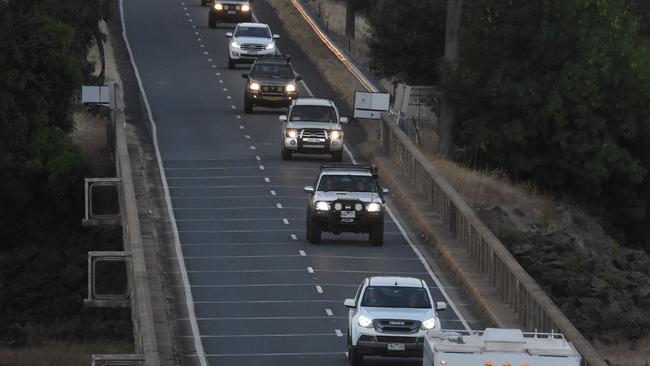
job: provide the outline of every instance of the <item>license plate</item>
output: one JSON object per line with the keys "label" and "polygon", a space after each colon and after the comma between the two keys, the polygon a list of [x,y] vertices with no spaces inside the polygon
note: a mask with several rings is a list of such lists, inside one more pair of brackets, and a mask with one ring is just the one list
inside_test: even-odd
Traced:
{"label": "license plate", "polygon": [[355,211],[341,211],[341,218],[349,219],[353,219],[357,216],[356,215]]}
{"label": "license plate", "polygon": [[388,343],[387,346],[387,350],[392,351],[404,351],[405,349],[405,344],[401,343]]}
{"label": "license plate", "polygon": [[228,14],[236,14],[236,11],[234,10],[230,10],[229,9]]}
{"label": "license plate", "polygon": [[304,138],[303,141],[308,142],[325,142],[325,140],[324,139],[314,138]]}
{"label": "license plate", "polygon": [[274,96],[268,96],[270,97],[265,97],[266,100],[271,101],[277,101],[281,99],[280,97]]}
{"label": "license plate", "polygon": [[256,51],[247,51],[247,54],[250,55],[256,55],[259,53]]}

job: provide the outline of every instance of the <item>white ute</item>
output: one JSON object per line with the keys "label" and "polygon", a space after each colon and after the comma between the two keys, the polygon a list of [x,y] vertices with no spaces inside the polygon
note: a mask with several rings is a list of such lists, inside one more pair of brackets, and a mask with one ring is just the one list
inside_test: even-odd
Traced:
{"label": "white ute", "polygon": [[434,330],[427,332],[424,348],[423,366],[579,366],[581,361],[580,355],[570,343],[559,333],[525,333],[517,329],[504,329],[488,328],[483,332],[473,332],[467,336],[457,332],[444,332],[440,330]]}
{"label": "white ute", "polygon": [[361,365],[365,356],[414,357],[422,357],[425,331],[435,329],[440,329],[440,321],[436,312],[446,309],[446,303],[439,302],[434,305],[430,292],[425,282],[417,278],[401,277],[371,277],[365,279],[359,288],[354,299],[346,299],[344,305],[349,308],[349,320],[347,345],[348,351],[348,359],[353,366]]}

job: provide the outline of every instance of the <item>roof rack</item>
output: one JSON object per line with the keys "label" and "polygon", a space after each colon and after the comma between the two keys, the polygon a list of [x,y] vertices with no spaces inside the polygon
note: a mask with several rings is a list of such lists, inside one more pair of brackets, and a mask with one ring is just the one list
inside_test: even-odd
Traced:
{"label": "roof rack", "polygon": [[374,177],[378,177],[378,170],[375,164],[371,163],[363,164],[341,163],[321,163],[320,168],[321,170],[326,169],[356,169],[369,170]]}
{"label": "roof rack", "polygon": [[268,55],[261,55],[257,58],[260,60],[269,59],[279,60],[289,62],[291,62],[291,56],[287,54],[286,55],[270,54]]}

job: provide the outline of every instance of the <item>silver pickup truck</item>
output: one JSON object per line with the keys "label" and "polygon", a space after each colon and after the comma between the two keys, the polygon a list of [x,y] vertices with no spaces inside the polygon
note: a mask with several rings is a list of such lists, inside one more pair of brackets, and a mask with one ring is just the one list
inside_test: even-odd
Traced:
{"label": "silver pickup truck", "polygon": [[287,115],[279,116],[282,123],[282,158],[289,161],[294,153],[332,154],[333,161],[342,161],[343,145],[343,132],[342,125],[348,122],[347,117],[340,117],[338,110],[333,102],[327,99],[307,98],[298,98],[291,104]]}

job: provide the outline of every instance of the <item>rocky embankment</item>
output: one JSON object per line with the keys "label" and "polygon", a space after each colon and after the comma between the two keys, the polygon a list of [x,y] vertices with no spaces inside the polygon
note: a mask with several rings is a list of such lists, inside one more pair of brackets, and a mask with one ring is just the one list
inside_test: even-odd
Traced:
{"label": "rocky embankment", "polygon": [[[479,211],[479,215],[503,242],[526,270],[548,293],[578,329],[588,337],[606,343],[617,343],[623,340],[633,340],[647,337],[650,331],[650,259],[644,251],[621,247],[601,232],[582,235],[586,222],[576,216],[572,217],[573,224],[558,230],[541,230],[530,225],[528,230],[517,229],[525,219],[523,212],[516,210],[512,212],[499,206]],[[594,230],[594,225],[590,223],[590,229]]]}

